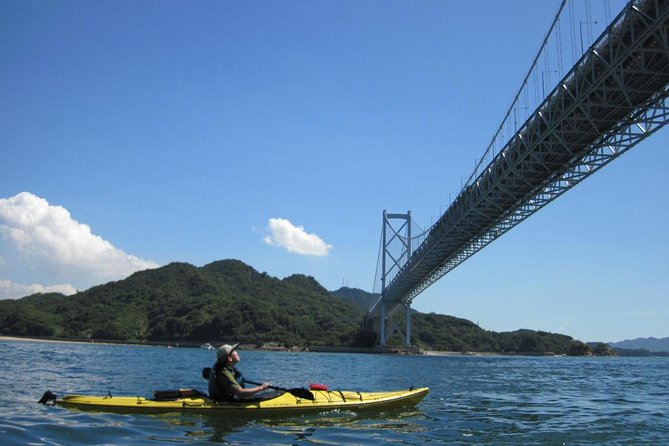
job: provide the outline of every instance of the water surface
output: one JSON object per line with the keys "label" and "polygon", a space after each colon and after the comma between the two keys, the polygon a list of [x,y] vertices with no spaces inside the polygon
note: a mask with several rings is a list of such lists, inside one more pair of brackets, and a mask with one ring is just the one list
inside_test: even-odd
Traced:
{"label": "water surface", "polygon": [[229,444],[233,445],[354,444],[464,444],[647,445],[669,444],[669,358],[615,358],[435,356],[407,356],[348,354],[290,353],[241,351],[240,369],[249,380],[270,380],[279,386],[298,387],[313,382],[326,383],[330,388],[368,391],[430,386],[430,394],[416,407],[385,412],[357,414],[343,411],[278,418],[236,420],[202,415],[126,415],[79,411],[56,407],[45,407],[36,403],[46,389],[62,395],[69,393],[151,396],[153,390],[180,387],[207,389],[200,370],[214,362],[214,352],[200,349],[12,341],[1,341],[0,346],[0,384],[4,390],[4,401],[0,408],[0,436],[4,445],[86,445]]}

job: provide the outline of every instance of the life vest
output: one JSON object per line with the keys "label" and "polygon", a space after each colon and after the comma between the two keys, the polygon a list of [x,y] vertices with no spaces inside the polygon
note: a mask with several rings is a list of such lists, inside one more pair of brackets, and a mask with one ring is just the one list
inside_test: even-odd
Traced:
{"label": "life vest", "polygon": [[[219,377],[223,372],[224,367],[225,369],[225,364],[217,363],[210,369],[208,381],[208,389],[209,397],[215,400],[233,400],[238,399],[230,390],[219,384]],[[245,385],[243,375],[237,369],[233,367],[232,371],[234,379],[239,384],[241,388],[245,388]]]}

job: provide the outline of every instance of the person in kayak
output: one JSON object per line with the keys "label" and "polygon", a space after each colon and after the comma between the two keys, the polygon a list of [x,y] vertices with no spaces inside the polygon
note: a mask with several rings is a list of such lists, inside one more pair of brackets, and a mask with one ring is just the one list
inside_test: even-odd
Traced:
{"label": "person in kayak", "polygon": [[269,388],[272,383],[264,383],[258,386],[250,388],[245,388],[243,376],[235,366],[240,360],[239,354],[237,350],[239,343],[233,345],[225,344],[220,347],[217,352],[217,361],[211,369],[209,376],[208,390],[210,398],[217,400],[235,400],[255,397],[256,394]]}

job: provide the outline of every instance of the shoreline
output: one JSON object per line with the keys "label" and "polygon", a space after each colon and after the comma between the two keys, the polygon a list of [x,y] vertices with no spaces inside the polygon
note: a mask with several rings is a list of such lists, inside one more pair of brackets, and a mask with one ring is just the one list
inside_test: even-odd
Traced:
{"label": "shoreline", "polygon": [[100,340],[98,341],[94,340],[84,341],[86,340],[68,339],[51,339],[28,337],[21,337],[0,335],[0,342],[9,341],[29,342],[48,343],[66,343],[81,344],[120,345],[149,346],[155,346],[168,347],[168,345],[164,343],[159,343],[151,344],[147,343],[131,342]]}
{"label": "shoreline", "polygon": [[[508,356],[509,354],[502,353],[480,352],[464,352],[450,351],[420,350],[416,348],[406,350],[402,348],[390,347],[383,349],[377,347],[369,348],[339,347],[331,347],[315,346],[299,349],[299,350],[287,348],[277,348],[271,344],[258,348],[251,344],[247,345],[241,345],[246,350],[271,351],[292,352],[339,353],[398,354],[420,355],[440,357],[451,356]],[[130,341],[90,340],[89,341],[73,339],[50,339],[42,338],[10,336],[0,335],[0,342],[7,341],[50,343],[98,344],[105,345],[127,345],[151,347],[176,348],[200,348],[201,343],[195,342],[182,343],[156,342],[134,342]]]}
{"label": "shoreline", "polygon": [[[417,355],[435,357],[469,357],[524,356],[561,357],[569,355],[549,353],[519,353],[455,351],[421,350],[415,347],[410,348],[400,347],[387,347],[383,348],[377,347],[368,348],[315,346],[300,348],[292,348],[278,347],[270,343],[268,345],[259,347],[255,344],[241,344],[241,348],[250,351],[306,352],[321,353],[348,353],[371,354],[412,355]],[[102,340],[64,339],[42,338],[11,336],[0,335],[0,342],[10,341],[27,342],[52,343],[94,344],[107,345],[127,345],[147,347],[178,348],[201,348],[202,343],[194,341],[167,342],[163,341],[124,341]]]}
{"label": "shoreline", "polygon": [[29,338],[18,337],[12,336],[8,336],[0,335],[0,342],[5,341],[15,341],[34,342],[51,343],[70,342],[75,343],[88,344],[87,342],[81,341],[77,341],[55,340],[51,339]]}
{"label": "shoreline", "polygon": [[422,354],[428,356],[507,356],[510,355],[505,353],[489,352],[473,352],[443,351],[430,350],[422,351]]}
{"label": "shoreline", "polygon": [[[371,353],[414,354],[430,356],[454,356],[477,355],[500,355],[496,353],[474,352],[461,353],[463,352],[438,351],[411,349],[411,352],[406,352],[401,349],[390,347],[383,349],[375,347],[369,348],[337,347],[312,346],[297,350],[288,348],[278,348],[270,343],[267,346],[258,348],[251,344],[246,345],[242,344],[242,347],[246,350],[279,351],[289,352],[294,351],[325,353]],[[64,343],[87,344],[122,345],[151,346],[174,348],[198,348],[202,343],[196,342],[181,343],[159,342],[134,342],[130,341],[90,340],[41,338],[29,337],[10,336],[0,335],[0,342],[7,341],[37,342],[44,343]]]}

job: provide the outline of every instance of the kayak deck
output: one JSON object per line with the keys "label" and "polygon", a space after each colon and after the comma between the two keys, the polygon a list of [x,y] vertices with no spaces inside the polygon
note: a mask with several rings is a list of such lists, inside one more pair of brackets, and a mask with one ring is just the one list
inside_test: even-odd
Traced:
{"label": "kayak deck", "polygon": [[80,409],[129,413],[199,412],[206,413],[218,413],[234,415],[253,415],[293,412],[314,412],[340,409],[357,411],[371,409],[379,410],[408,405],[415,405],[429,393],[429,387],[385,392],[370,392],[311,390],[315,400],[299,398],[287,392],[279,392],[276,397],[265,399],[255,399],[246,401],[218,402],[205,397],[190,397],[165,400],[157,400],[136,396],[101,396],[69,395],[54,401],[56,405]]}

